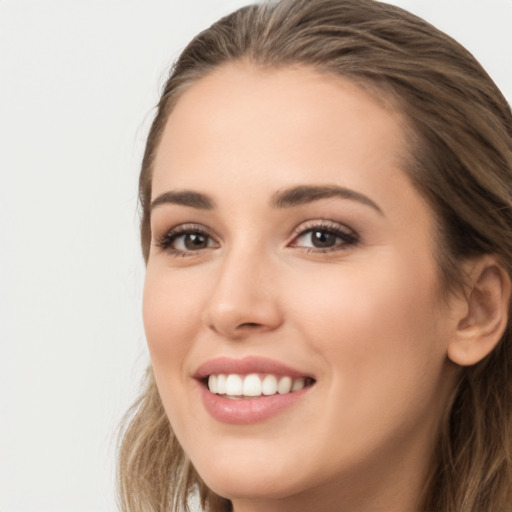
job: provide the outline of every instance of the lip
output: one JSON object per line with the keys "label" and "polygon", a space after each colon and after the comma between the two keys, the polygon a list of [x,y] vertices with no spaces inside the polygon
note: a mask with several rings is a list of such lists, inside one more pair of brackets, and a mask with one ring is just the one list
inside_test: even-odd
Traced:
{"label": "lip", "polygon": [[218,357],[207,361],[199,366],[194,375],[195,379],[203,379],[212,374],[234,374],[245,375],[253,373],[273,374],[279,376],[289,376],[293,378],[304,377],[314,378],[313,376],[300,371],[275,360],[267,358],[255,356],[247,356],[243,358]]}
{"label": "lip", "polygon": [[221,357],[210,360],[201,365],[194,375],[204,408],[216,420],[222,423],[237,425],[249,425],[267,420],[277,415],[301,401],[309,392],[312,386],[308,386],[300,390],[282,395],[278,394],[244,399],[232,399],[210,392],[204,382],[205,378],[212,374],[235,374],[244,375],[252,373],[273,374],[277,376],[308,377],[314,380],[312,376],[306,374],[275,360],[259,357],[249,356],[241,359]]}

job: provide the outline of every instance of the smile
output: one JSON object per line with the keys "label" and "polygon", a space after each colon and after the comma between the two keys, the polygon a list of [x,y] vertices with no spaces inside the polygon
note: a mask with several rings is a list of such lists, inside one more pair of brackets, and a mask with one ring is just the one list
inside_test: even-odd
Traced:
{"label": "smile", "polygon": [[206,412],[221,423],[244,425],[252,424],[267,420],[303,402],[316,382],[316,378],[299,369],[290,367],[282,362],[262,357],[249,356],[242,358],[218,357],[203,363],[193,375]]}
{"label": "smile", "polygon": [[223,395],[227,398],[237,399],[244,398],[251,398],[263,396],[269,396],[278,394],[282,395],[298,391],[311,384],[312,380],[305,377],[278,376],[271,374],[263,375],[256,373],[246,375],[232,374],[213,374],[208,377],[207,383],[209,391],[219,395]]}

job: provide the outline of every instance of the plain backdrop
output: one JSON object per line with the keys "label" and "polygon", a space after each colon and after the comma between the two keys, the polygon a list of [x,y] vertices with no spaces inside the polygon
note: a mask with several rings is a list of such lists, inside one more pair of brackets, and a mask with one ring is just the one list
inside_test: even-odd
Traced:
{"label": "plain backdrop", "polygon": [[[124,411],[133,400],[148,359],[140,312],[144,269],[138,246],[137,179],[145,138],[167,70],[189,39],[222,15],[246,3],[241,0],[0,0],[0,512],[112,512],[117,510],[115,499],[115,430]],[[394,2],[422,16],[463,43],[481,61],[511,102],[512,92],[512,0],[398,0]]]}

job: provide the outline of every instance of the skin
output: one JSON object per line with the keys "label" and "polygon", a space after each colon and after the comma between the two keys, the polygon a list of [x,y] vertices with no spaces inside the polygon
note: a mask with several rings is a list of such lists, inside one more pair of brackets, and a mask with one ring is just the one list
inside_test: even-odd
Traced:
{"label": "skin", "polygon": [[[208,210],[170,203],[156,205],[150,218],[153,240],[147,266],[143,313],[147,339],[158,388],[173,430],[201,477],[213,491],[233,501],[235,512],[320,510],[337,512],[414,511],[427,474],[438,426],[456,377],[456,368],[446,356],[457,332],[459,304],[442,301],[433,239],[435,227],[433,212],[411,184],[402,167],[405,147],[403,121],[397,113],[350,81],[299,68],[263,71],[242,63],[226,65],[195,83],[183,94],[169,118],[155,161],[152,199],[170,191],[190,190],[208,195],[216,207]],[[201,363],[218,356],[243,357],[251,354],[278,360],[315,378],[315,383],[296,404],[270,419],[250,425],[224,424],[211,417],[203,407],[193,375]],[[269,205],[276,192],[301,185],[342,186],[363,195],[373,203],[336,196],[280,209]],[[309,230],[320,222],[358,236],[356,244],[337,239],[333,250],[324,253],[312,244]],[[183,225],[189,233],[191,223],[210,234],[205,249],[186,250],[182,236],[165,249],[159,246],[170,229]]]}

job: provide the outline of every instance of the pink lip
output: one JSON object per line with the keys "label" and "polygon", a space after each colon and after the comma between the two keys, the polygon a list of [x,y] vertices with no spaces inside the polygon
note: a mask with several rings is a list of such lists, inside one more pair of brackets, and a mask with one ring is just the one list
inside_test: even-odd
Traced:
{"label": "pink lip", "polygon": [[248,425],[266,420],[276,415],[295,404],[312,388],[310,387],[302,388],[302,390],[282,395],[263,396],[249,399],[232,400],[210,392],[205,385],[198,384],[203,404],[207,412],[216,420],[223,423],[242,425]]}
{"label": "pink lip", "polygon": [[251,373],[263,373],[296,377],[308,377],[303,373],[277,361],[265,358],[251,356],[240,359],[221,357],[208,361],[200,366],[194,376],[197,380],[197,386],[204,406],[207,412],[216,420],[223,423],[242,425],[252,424],[266,420],[280,413],[300,401],[310,391],[311,385],[298,391],[281,395],[264,396],[246,399],[230,399],[210,392],[203,381],[209,374],[234,374],[245,375]]}
{"label": "pink lip", "polygon": [[280,362],[275,360],[254,356],[248,356],[240,359],[227,357],[219,357],[208,361],[201,365],[197,370],[194,377],[198,379],[203,379],[212,374],[235,374],[244,375],[252,373],[265,373],[277,375],[286,375],[293,378],[300,377],[313,377],[303,373]]}

